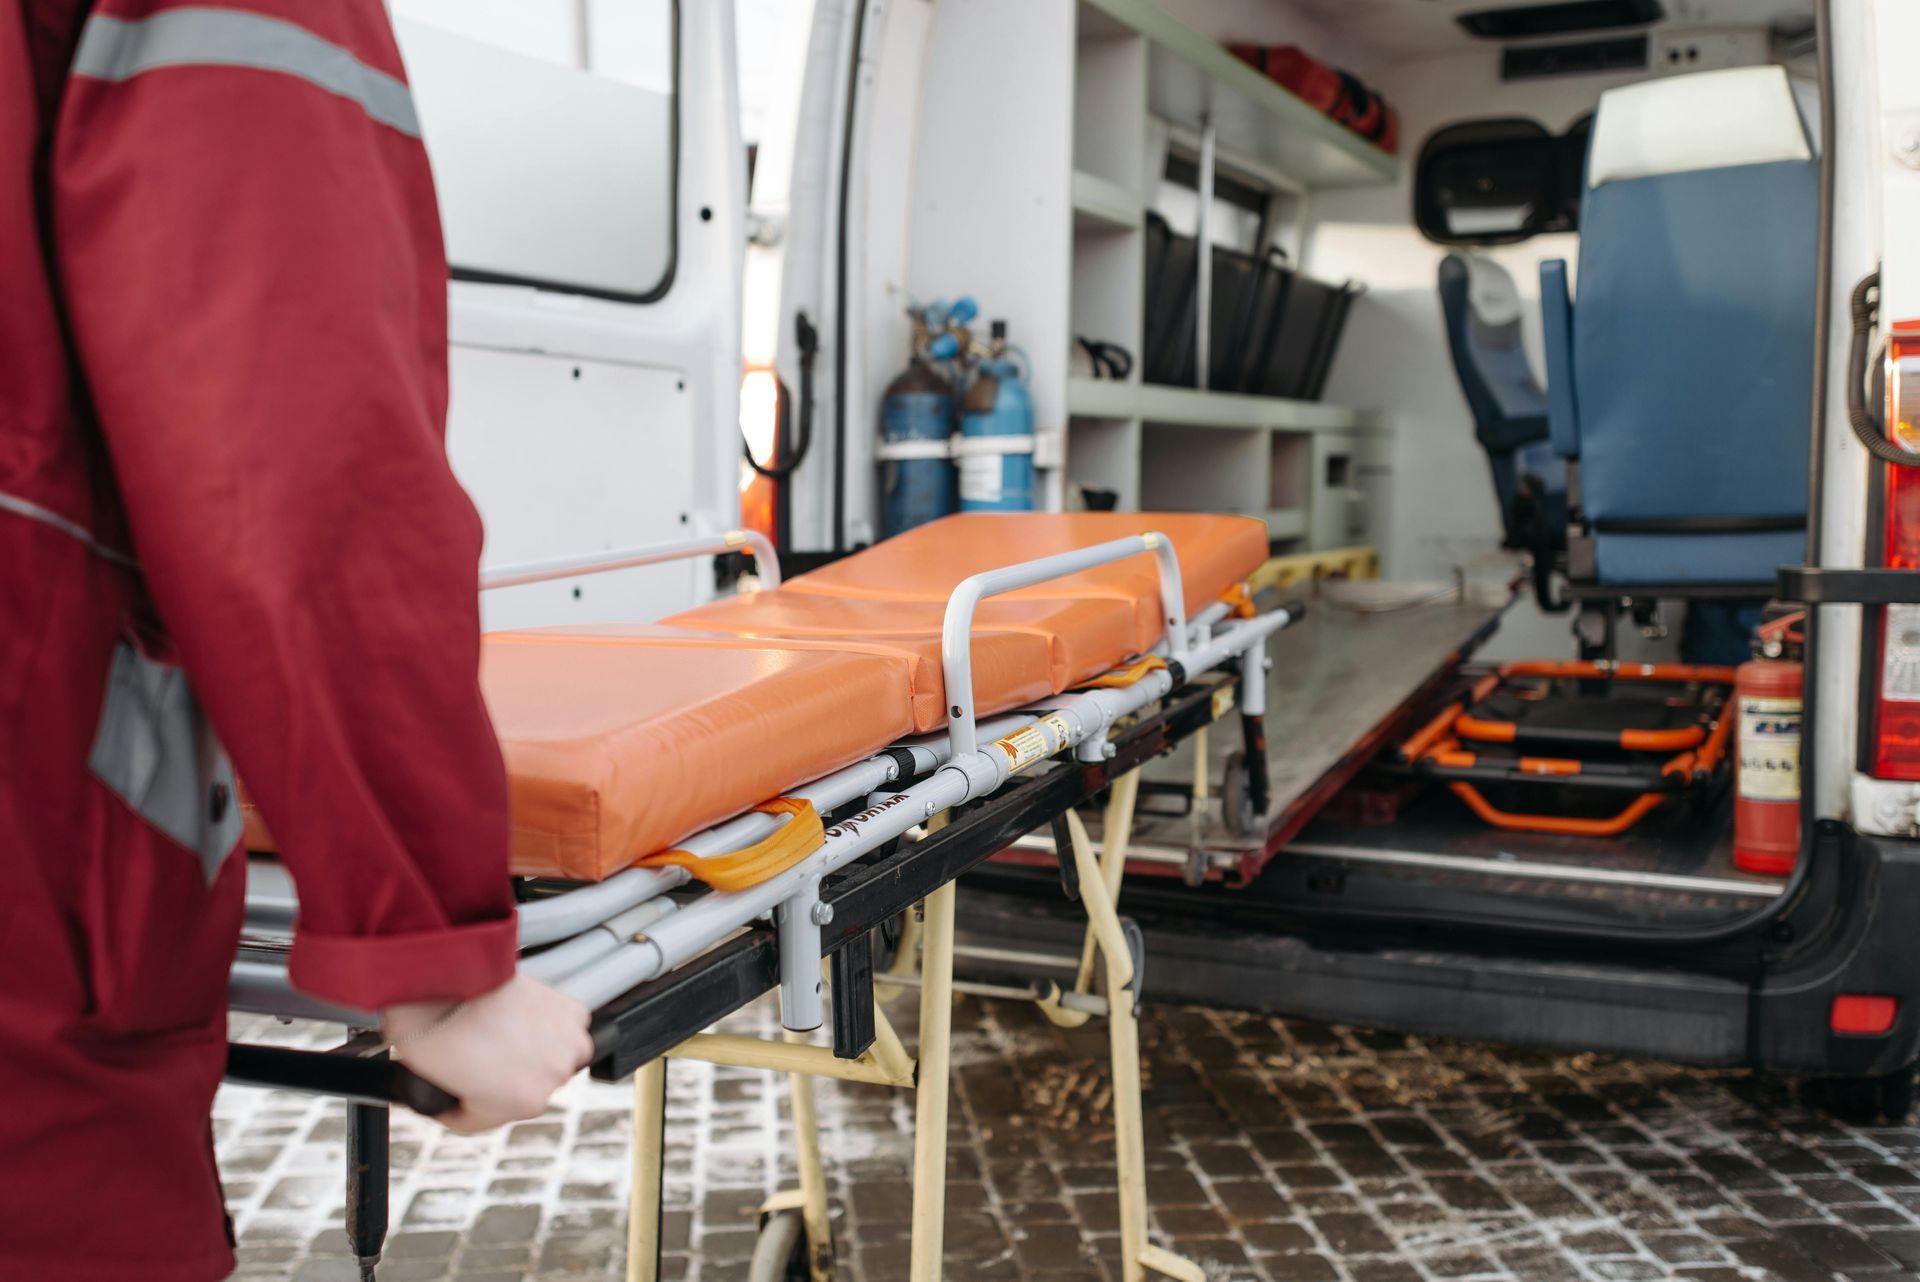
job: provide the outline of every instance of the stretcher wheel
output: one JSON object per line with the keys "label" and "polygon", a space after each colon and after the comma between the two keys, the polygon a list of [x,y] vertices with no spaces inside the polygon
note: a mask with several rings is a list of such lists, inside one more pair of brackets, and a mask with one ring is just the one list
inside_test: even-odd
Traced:
{"label": "stretcher wheel", "polygon": [[1247,837],[1255,834],[1258,829],[1259,817],[1254,809],[1247,783],[1244,751],[1236,748],[1226,757],[1223,777],[1220,788],[1220,803],[1223,823],[1229,833],[1237,837]]}
{"label": "stretcher wheel", "polygon": [[747,1272],[748,1282],[807,1282],[809,1276],[806,1233],[801,1214],[796,1208],[769,1214],[760,1227]]}

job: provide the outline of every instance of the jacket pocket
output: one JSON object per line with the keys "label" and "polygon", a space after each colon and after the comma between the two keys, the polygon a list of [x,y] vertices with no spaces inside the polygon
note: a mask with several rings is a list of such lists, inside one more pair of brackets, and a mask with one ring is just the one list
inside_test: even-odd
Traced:
{"label": "jacket pocket", "polygon": [[182,670],[146,657],[132,643],[122,640],[111,658],[100,721],[87,763],[92,774],[154,828],[199,858],[207,884],[212,885],[223,863],[239,843],[243,819],[235,797],[233,770]]}

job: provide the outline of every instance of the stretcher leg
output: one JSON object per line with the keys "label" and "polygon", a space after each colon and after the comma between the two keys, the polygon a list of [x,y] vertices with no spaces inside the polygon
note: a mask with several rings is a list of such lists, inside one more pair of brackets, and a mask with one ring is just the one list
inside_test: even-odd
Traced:
{"label": "stretcher leg", "polygon": [[[1105,966],[1113,1089],[1117,1178],[1125,1282],[1142,1282],[1149,1270],[1185,1282],[1205,1282],[1205,1273],[1195,1264],[1147,1241],[1148,1205],[1145,1182],[1143,1109],[1134,985],[1134,963],[1107,879],[1096,861],[1086,829],[1076,813],[1068,811],[1067,820],[1075,862],[1080,871],[1083,903]],[[1111,847],[1116,832],[1106,834]]]}
{"label": "stretcher leg", "polygon": [[363,1282],[372,1282],[381,1257],[389,1225],[389,1110],[383,1106],[350,1102],[347,1106],[346,1130],[348,1175],[345,1206],[345,1230]]}
{"label": "stretcher leg", "polygon": [[[1115,900],[1124,874],[1141,777],[1137,768],[1113,782],[1103,820],[1103,842],[1099,866],[1099,879],[1106,888],[1108,900]],[[1084,994],[1092,992],[1097,943],[1095,929],[1090,921],[1084,937],[1080,962],[1073,988],[1074,992]],[[1088,1012],[1063,1008],[1055,1001],[1040,1001],[1040,1009],[1056,1026],[1072,1028],[1082,1026],[1090,1017]],[[1083,900],[1086,892],[1084,871],[1081,878]]]}
{"label": "stretcher leg", "polygon": [[1195,732],[1192,739],[1193,767],[1192,797],[1189,811],[1191,832],[1187,866],[1184,871],[1187,884],[1194,886],[1204,883],[1208,869],[1204,841],[1205,828],[1211,801],[1210,761],[1208,747],[1208,729],[1203,726]]}
{"label": "stretcher leg", "polygon": [[956,887],[951,881],[929,894],[925,900],[919,1045],[919,1074],[916,1110],[910,1282],[939,1282],[943,1251],[951,1033]]}
{"label": "stretcher leg", "polygon": [[[801,1214],[805,1230],[810,1282],[829,1282],[834,1264],[834,1250],[823,1161],[820,1148],[815,1090],[812,1076],[804,1072],[790,1073],[792,1114],[794,1122]],[[805,1035],[788,1031],[785,1038],[790,1042],[805,1042]]]}
{"label": "stretcher leg", "polygon": [[666,1087],[666,1058],[660,1057],[640,1068],[635,1075],[631,1190],[628,1232],[627,1282],[658,1282],[660,1274],[661,1226],[664,1156],[664,1122]]}

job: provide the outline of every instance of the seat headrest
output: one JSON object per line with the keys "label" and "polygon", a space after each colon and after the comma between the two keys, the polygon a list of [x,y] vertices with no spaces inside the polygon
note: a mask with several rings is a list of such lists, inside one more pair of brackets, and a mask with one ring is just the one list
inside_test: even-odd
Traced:
{"label": "seat headrest", "polygon": [[1461,254],[1461,258],[1467,269],[1469,306],[1476,317],[1483,325],[1494,327],[1502,326],[1520,321],[1523,308],[1521,296],[1514,278],[1507,270],[1491,259],[1477,254]]}
{"label": "seat headrest", "polygon": [[1587,187],[1666,174],[1811,159],[1811,152],[1785,69],[1775,65],[1736,68],[1655,79],[1605,91],[1596,112],[1588,164]]}

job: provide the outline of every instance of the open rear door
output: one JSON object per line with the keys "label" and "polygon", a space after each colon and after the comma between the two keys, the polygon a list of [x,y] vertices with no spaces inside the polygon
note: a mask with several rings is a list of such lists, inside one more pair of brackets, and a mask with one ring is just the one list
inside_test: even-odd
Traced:
{"label": "open rear door", "polygon": [[[652,0],[395,0],[397,25],[438,187],[451,268],[449,449],[457,472],[485,518],[488,569],[630,547],[731,528],[738,520],[740,320],[746,166],[738,119],[732,5]],[[711,596],[714,575],[699,561],[488,592],[483,603],[487,627],[656,618]]]}

